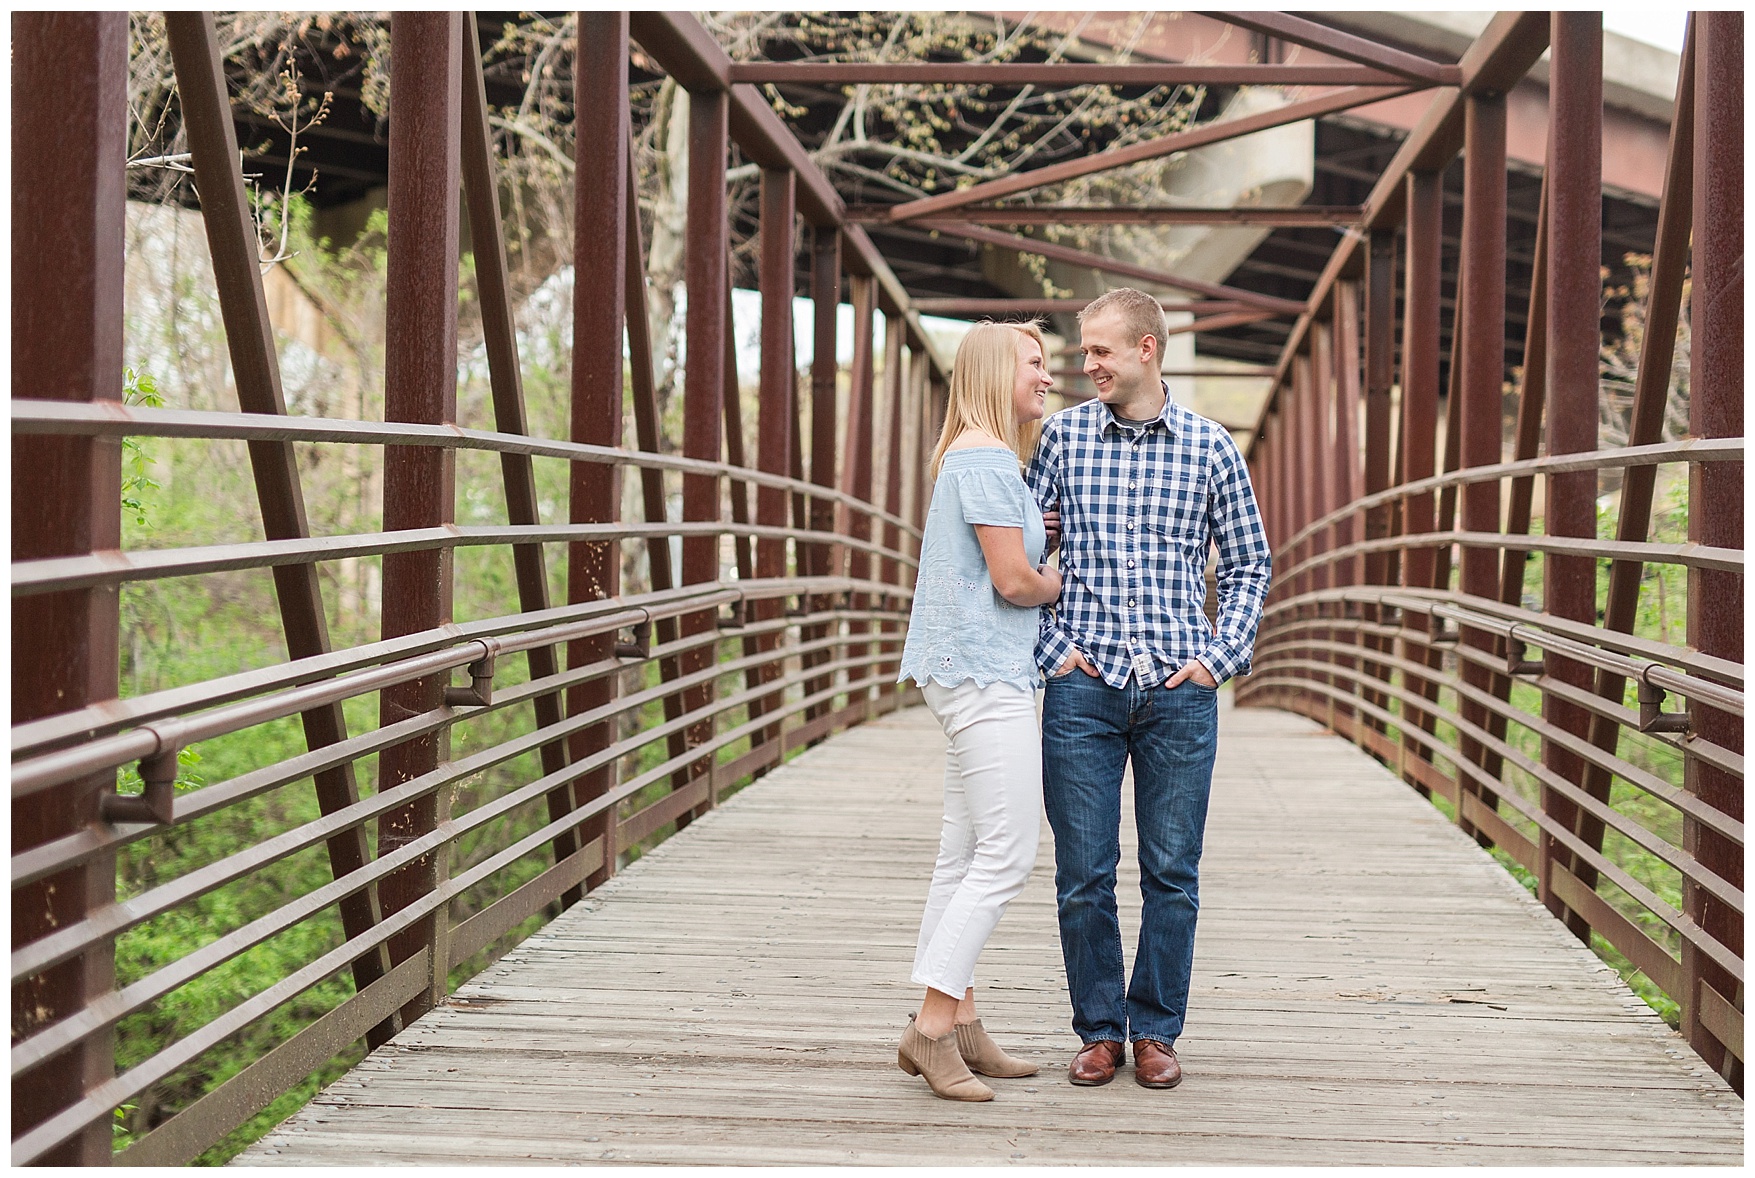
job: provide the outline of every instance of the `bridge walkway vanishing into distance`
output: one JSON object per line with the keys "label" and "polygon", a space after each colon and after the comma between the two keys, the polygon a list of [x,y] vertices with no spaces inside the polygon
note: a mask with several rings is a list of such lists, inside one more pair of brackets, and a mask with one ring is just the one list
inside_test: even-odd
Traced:
{"label": "bridge walkway vanishing into distance", "polygon": [[[923,1160],[913,1124],[934,1117],[991,1160],[1138,1160],[1733,1161],[1740,1150],[1743,1076],[1743,14],[1695,13],[1677,67],[1658,203],[1605,197],[1602,24],[1593,12],[1502,12],[1452,61],[1281,12],[1182,14],[1225,49],[1215,61],[735,62],[691,14],[579,12],[572,60],[572,339],[564,391],[526,401],[485,28],[473,13],[394,13],[387,115],[384,388],[351,417],[290,414],[244,173],[232,73],[209,13],[163,15],[176,92],[163,126],[187,153],[231,374],[199,407],[124,403],[130,17],[118,12],[12,16],[12,1160],[18,1164],[178,1164],[232,1149],[358,1058],[364,1064],[249,1156],[282,1161],[384,1157],[451,1138],[483,1151],[577,1149],[656,1160],[704,1119],[744,1158]],[[935,826],[938,738],[895,683],[949,371],[920,314],[1050,314],[1063,338],[1082,299],[995,299],[976,271],[1018,255],[1151,288],[1211,353],[1281,340],[1257,419],[1238,423],[1276,565],[1252,671],[1230,689],[1184,1089],[1071,1091],[1055,1075],[1071,1046],[1045,879],[1021,900],[988,958],[992,1023],[1046,1069],[989,1108],[951,1108],[895,1072],[888,1053],[911,1001],[904,970]],[[760,87],[918,84],[939,77],[960,85],[1260,88],[1255,113],[1111,143],[905,202],[850,205]],[[1273,209],[1031,203],[1080,178],[1392,102],[1421,111],[1374,161],[1359,204]],[[659,408],[630,86],[670,76],[689,111],[681,430]],[[1266,227],[1325,259],[1313,282],[1243,268],[1221,284],[1006,230],[1128,222]],[[236,672],[122,695],[127,601],[248,591],[260,605],[261,651],[214,653]],[[237,516],[229,530],[153,548],[122,526],[124,442],[165,446]],[[1602,357],[1606,220],[1652,245],[1637,361],[1607,433]],[[306,500],[333,454],[381,473],[382,506],[338,517]],[[760,373],[746,408],[730,311],[735,286],[760,290]],[[490,394],[458,406],[460,298],[478,315]],[[793,296],[809,292],[814,348],[805,373],[794,354]],[[341,570],[375,570],[376,590],[345,606]],[[198,748],[214,780],[190,781],[181,758]],[[728,209],[732,165],[752,199]]]}
{"label": "bridge walkway vanishing into distance", "polygon": [[[1073,1088],[1063,1071],[1075,1048],[1054,912],[1052,848],[1046,829],[1036,871],[985,951],[978,975],[984,1021],[1013,1051],[1043,1065],[1039,1076],[995,1083],[996,1101],[974,1106],[938,1100],[895,1066],[895,1039],[919,996],[906,977],[937,840],[944,738],[924,706],[871,721],[810,750],[661,847],[528,940],[240,1157],[247,1164],[1089,1164],[1736,1164],[1742,1160],[1742,1102],[1661,1020],[1484,852],[1374,760],[1305,719],[1266,709],[1225,709],[1205,859],[1190,1022],[1178,1046],[1190,1078],[1173,1093],[1145,1091],[1123,1074],[1107,1088]],[[1139,906],[1132,826],[1125,821],[1120,896],[1129,961]]]}

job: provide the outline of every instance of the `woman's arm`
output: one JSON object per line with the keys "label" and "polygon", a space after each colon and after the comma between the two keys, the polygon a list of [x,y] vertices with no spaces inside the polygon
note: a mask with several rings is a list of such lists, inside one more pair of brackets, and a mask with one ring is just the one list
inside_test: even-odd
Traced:
{"label": "woman's arm", "polygon": [[1021,528],[976,524],[974,528],[996,591],[1011,604],[1022,607],[1040,606],[1055,601],[1060,594],[1061,576],[1055,568],[1034,569],[1025,554]]}

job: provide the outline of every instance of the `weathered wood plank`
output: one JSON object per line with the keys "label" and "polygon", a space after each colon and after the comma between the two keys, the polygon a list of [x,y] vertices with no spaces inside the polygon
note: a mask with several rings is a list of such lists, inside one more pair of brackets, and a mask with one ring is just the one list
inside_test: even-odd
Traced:
{"label": "weathered wood plank", "polygon": [[[1202,876],[1202,917],[1188,1030],[1179,1045],[1190,1079],[1173,1093],[1149,1092],[1125,1081],[1096,1091],[1067,1086],[1061,1071],[1075,1046],[1061,971],[1047,827],[1036,873],[983,954],[980,982],[985,1021],[1013,1052],[1043,1063],[1039,1077],[999,1083],[996,1101],[975,1107],[940,1101],[894,1067],[894,1043],[918,996],[906,978],[937,835],[943,742],[929,716],[916,708],[872,722],[807,752],[644,858],[503,959],[241,1157],[250,1164],[594,1163],[749,1164],[1163,1164],[1728,1164],[1742,1158],[1742,1104],[1659,1020],[1478,848],[1378,764],[1297,716],[1227,709]],[[1139,901],[1126,822],[1121,900],[1128,947]]]}

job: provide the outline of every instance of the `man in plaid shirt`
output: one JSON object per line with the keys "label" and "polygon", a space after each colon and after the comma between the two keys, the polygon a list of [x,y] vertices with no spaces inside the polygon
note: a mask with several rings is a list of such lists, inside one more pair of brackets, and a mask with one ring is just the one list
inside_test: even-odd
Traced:
{"label": "man in plaid shirt", "polygon": [[[1164,312],[1150,295],[1124,287],[1093,300],[1080,315],[1084,370],[1097,386],[1098,398],[1047,419],[1025,479],[1045,512],[1059,512],[1063,590],[1058,606],[1044,608],[1036,658],[1048,678],[1043,709],[1044,794],[1056,847],[1059,924],[1080,1050],[1068,1072],[1073,1084],[1107,1084],[1133,1041],[1136,1081],[1149,1088],[1174,1088],[1182,1074],[1173,1046],[1184,1025],[1198,906],[1198,872],[1217,737],[1217,686],[1247,669],[1270,575],[1270,552],[1243,458],[1227,430],[1169,401],[1159,370],[1166,339]],[[1123,771],[1133,761],[1143,907],[1133,974],[1126,980],[1115,895]],[[1203,616],[1206,559],[1216,544],[1219,609],[1216,629]]]}

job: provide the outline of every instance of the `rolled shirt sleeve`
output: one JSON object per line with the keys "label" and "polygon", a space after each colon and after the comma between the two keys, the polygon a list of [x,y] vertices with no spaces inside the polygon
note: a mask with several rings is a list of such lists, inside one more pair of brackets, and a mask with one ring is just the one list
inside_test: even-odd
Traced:
{"label": "rolled shirt sleeve", "polygon": [[1245,461],[1229,433],[1220,431],[1215,441],[1213,473],[1208,505],[1209,526],[1218,555],[1215,577],[1218,596],[1217,620],[1211,641],[1197,656],[1219,682],[1249,671],[1255,639],[1271,577],[1271,554]]}

